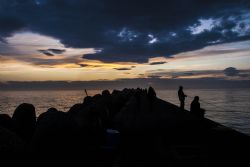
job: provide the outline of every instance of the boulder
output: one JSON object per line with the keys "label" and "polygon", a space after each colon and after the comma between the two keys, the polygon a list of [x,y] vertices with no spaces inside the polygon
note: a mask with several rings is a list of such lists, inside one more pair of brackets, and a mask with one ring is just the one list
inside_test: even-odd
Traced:
{"label": "boulder", "polygon": [[13,130],[13,127],[11,117],[7,114],[0,114],[0,126],[5,128],[9,130]]}
{"label": "boulder", "polygon": [[85,105],[80,103],[81,104],[76,104],[71,107],[68,112],[68,113],[73,114],[75,114],[79,112],[83,109]]}
{"label": "boulder", "polygon": [[20,105],[19,105],[14,112],[12,119],[15,133],[16,132],[21,137],[28,142],[29,142],[33,135],[36,125],[36,118],[35,107],[31,104],[24,103]]}
{"label": "boulder", "polygon": [[73,140],[76,139],[75,135],[76,127],[74,126],[74,122],[69,118],[68,113],[58,111],[54,108],[50,108],[48,111],[42,114],[38,117],[37,126],[33,137],[31,143],[31,151],[34,152],[46,152],[65,153],[68,151],[75,149],[75,147],[77,143],[78,142]]}
{"label": "boulder", "polygon": [[0,154],[5,153],[15,153],[24,152],[26,151],[25,147],[26,145],[25,143],[19,136],[12,132],[7,129],[0,127]]}

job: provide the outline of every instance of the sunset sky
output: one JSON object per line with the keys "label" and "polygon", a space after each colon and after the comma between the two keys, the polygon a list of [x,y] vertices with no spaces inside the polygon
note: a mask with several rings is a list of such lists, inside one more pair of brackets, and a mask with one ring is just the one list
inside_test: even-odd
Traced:
{"label": "sunset sky", "polygon": [[201,1],[195,0],[177,0],[173,1],[157,0],[152,1],[132,0],[121,1],[113,0],[0,0],[0,81],[79,81],[102,80],[112,80],[124,78],[166,78],[170,79],[181,78],[215,78],[239,80],[250,80],[250,1],[244,0],[205,0]]}

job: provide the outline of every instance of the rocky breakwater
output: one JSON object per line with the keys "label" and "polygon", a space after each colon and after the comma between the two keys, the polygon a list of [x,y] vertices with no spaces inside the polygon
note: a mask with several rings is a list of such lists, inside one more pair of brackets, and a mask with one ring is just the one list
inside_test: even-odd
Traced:
{"label": "rocky breakwater", "polygon": [[22,104],[17,107],[12,117],[5,114],[0,114],[0,152],[33,153],[39,153],[72,155],[80,153],[86,155],[83,162],[99,166],[172,166],[195,165],[210,166],[219,162],[225,163],[229,163],[233,160],[238,161],[247,160],[250,146],[249,136],[246,135],[221,125],[208,119],[195,117],[188,111],[182,111],[177,106],[157,98],[154,90],[151,86],[149,89],[131,89],[115,90],[111,93],[106,89],[100,94],[85,97],[83,103],[73,105],[68,112],[59,111],[55,108],[50,108],[36,119],[35,107],[31,104]]}

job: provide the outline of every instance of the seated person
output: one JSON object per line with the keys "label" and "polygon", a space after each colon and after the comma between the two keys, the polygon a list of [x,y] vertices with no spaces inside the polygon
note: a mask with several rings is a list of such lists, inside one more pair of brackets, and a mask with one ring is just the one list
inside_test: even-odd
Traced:
{"label": "seated person", "polygon": [[199,96],[195,96],[194,99],[191,104],[190,110],[191,114],[195,115],[195,116],[203,118],[205,113],[205,110],[201,108],[200,109]]}

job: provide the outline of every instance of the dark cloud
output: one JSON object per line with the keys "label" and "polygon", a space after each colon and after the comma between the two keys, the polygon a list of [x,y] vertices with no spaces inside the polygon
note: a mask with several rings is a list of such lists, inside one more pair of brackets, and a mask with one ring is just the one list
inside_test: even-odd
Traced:
{"label": "dark cloud", "polygon": [[168,62],[161,61],[159,62],[152,62],[148,64],[150,65],[159,65],[167,63]]}
{"label": "dark cloud", "polygon": [[65,52],[67,50],[63,49],[48,49],[48,51],[53,53],[56,54],[61,54]]}
{"label": "dark cloud", "polygon": [[[171,78],[187,77],[189,77],[197,75],[198,77],[198,75],[211,74],[211,71],[199,71],[187,72],[183,71],[185,72],[174,72],[167,74],[171,76]],[[215,72],[212,72],[212,74],[215,74]]]}
{"label": "dark cloud", "polygon": [[224,70],[224,74],[227,76],[238,76],[240,72],[240,71],[233,67],[229,67],[225,69]]}
{"label": "dark cloud", "polygon": [[[144,63],[148,62],[148,58],[160,56],[169,57],[174,54],[186,51],[196,50],[208,45],[250,39],[250,32],[246,30],[246,24],[250,24],[245,21],[249,15],[250,2],[245,0],[184,0],[172,0],[168,1],[162,0],[128,0],[124,1],[110,0],[8,0],[1,0],[0,5],[0,41],[14,33],[23,29],[57,38],[67,47],[84,48],[90,48],[102,49],[102,51],[92,55],[85,55],[83,58],[99,60],[106,62],[135,62]],[[214,23],[207,29],[201,30],[197,27],[202,26],[199,19],[209,19],[218,20],[216,24]]]}
{"label": "dark cloud", "polygon": [[161,69],[157,69],[159,70],[151,70],[146,72],[146,76],[158,76],[171,78],[188,77],[195,76],[206,75],[210,75],[210,77],[216,77],[216,75],[220,75],[224,73],[223,72],[222,70],[204,70],[188,71],[172,71]]}
{"label": "dark cloud", "polygon": [[[0,11],[0,41],[5,42],[4,36],[5,37],[11,36],[12,33],[21,29],[25,26],[23,22],[14,16],[9,16],[5,14],[2,14],[1,11]],[[0,3],[0,10],[1,10],[1,1]]]}
{"label": "dark cloud", "polygon": [[127,67],[123,68],[113,68],[113,69],[121,71],[131,70],[131,68],[125,68]]}
{"label": "dark cloud", "polygon": [[246,78],[246,79],[248,78],[249,80],[250,74],[250,70],[239,70],[234,67],[229,67],[223,70],[225,76],[234,77]]}
{"label": "dark cloud", "polygon": [[39,50],[37,51],[47,56],[54,56],[54,54],[47,50]]}
{"label": "dark cloud", "polygon": [[98,67],[102,67],[102,65],[93,65],[81,63],[75,63],[81,67],[94,67],[92,68]]}
{"label": "dark cloud", "polygon": [[77,64],[81,67],[88,67],[90,65],[86,64]]}
{"label": "dark cloud", "polygon": [[61,54],[65,52],[67,50],[63,49],[48,49],[46,50],[38,50],[38,52],[42,53],[48,56],[54,56],[56,54]]}

